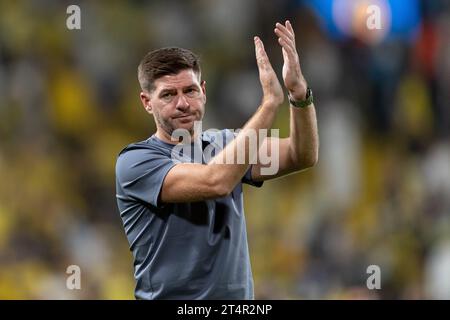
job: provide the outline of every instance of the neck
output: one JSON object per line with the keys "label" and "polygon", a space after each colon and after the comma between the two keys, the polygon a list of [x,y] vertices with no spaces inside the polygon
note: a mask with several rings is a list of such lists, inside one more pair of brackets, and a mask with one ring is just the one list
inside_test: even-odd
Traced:
{"label": "neck", "polygon": [[[155,134],[156,137],[161,140],[167,143],[176,145],[176,144],[180,143],[180,141],[172,140],[170,135],[163,130],[161,130],[158,128],[156,133]],[[195,141],[196,137],[197,139],[197,135],[195,132],[189,137],[191,138],[191,142]]]}

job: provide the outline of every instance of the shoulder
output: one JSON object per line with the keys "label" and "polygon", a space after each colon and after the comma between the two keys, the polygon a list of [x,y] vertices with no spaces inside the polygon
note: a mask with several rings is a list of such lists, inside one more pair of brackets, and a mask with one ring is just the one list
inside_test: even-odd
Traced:
{"label": "shoulder", "polygon": [[143,141],[130,144],[121,150],[118,155],[116,162],[116,174],[120,175],[126,171],[134,171],[148,168],[150,166],[154,166],[158,164],[154,162],[157,162],[165,159],[170,160],[170,152],[152,142],[151,139],[148,139]]}
{"label": "shoulder", "polygon": [[118,155],[118,159],[126,157],[131,157],[141,155],[149,155],[153,153],[160,154],[160,153],[164,153],[165,149],[158,145],[151,137],[143,141],[132,143],[128,145],[121,150]]}

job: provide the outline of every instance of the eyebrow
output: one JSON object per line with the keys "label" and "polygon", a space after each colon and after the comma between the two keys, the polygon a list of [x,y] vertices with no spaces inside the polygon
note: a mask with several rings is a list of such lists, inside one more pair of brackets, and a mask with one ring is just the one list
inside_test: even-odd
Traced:
{"label": "eyebrow", "polygon": [[191,85],[185,87],[182,89],[198,88],[199,87],[195,84],[191,84]]}
{"label": "eyebrow", "polygon": [[[167,93],[173,92],[178,90],[175,88],[165,88],[161,90],[159,94],[160,95]],[[194,88],[198,88],[197,84],[193,83],[193,84],[183,87],[182,90],[184,90]]]}
{"label": "eyebrow", "polygon": [[176,89],[174,88],[164,88],[166,89],[162,89],[159,94],[159,96],[164,95],[162,94],[176,92]]}

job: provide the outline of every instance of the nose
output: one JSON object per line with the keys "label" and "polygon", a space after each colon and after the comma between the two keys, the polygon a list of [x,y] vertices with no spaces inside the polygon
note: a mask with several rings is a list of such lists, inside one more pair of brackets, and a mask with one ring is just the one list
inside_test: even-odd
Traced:
{"label": "nose", "polygon": [[186,98],[182,93],[179,97],[178,95],[178,99],[176,103],[176,108],[179,110],[184,111],[189,108],[189,104]]}

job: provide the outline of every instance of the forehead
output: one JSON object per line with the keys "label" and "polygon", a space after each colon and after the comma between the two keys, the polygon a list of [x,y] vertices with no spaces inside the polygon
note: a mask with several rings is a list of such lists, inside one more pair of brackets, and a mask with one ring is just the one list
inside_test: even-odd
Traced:
{"label": "forehead", "polygon": [[180,88],[193,85],[199,85],[199,79],[197,74],[191,69],[187,69],[179,72],[179,73],[172,75],[166,75],[159,78],[154,81],[154,83],[156,90],[160,90],[172,88]]}

